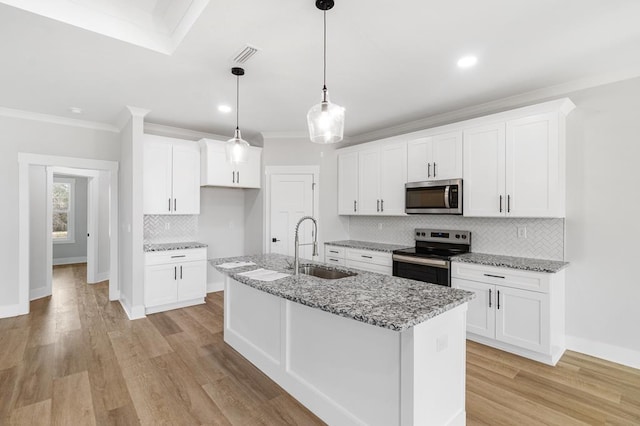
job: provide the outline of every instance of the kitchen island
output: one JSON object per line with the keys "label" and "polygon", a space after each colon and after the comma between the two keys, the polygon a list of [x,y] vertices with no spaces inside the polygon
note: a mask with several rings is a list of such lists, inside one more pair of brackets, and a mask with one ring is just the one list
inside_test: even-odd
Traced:
{"label": "kitchen island", "polygon": [[[261,255],[211,260],[211,264],[225,275],[224,340],[322,419],[332,425],[465,425],[465,344],[467,303],[474,293],[364,271],[343,269],[358,275],[332,280],[302,274],[297,277],[288,275],[273,281],[264,281],[241,274],[261,268],[286,274],[293,273],[288,267],[294,259],[280,255]],[[225,269],[219,265],[250,261],[252,265]]]}

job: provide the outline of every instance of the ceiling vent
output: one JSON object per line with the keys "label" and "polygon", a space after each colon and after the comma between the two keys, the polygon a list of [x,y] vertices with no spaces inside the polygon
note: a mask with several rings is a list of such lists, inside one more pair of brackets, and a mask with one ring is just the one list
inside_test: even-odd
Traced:
{"label": "ceiling vent", "polygon": [[255,47],[250,45],[247,45],[243,48],[234,56],[233,61],[234,63],[243,64],[245,63],[256,54],[259,50]]}

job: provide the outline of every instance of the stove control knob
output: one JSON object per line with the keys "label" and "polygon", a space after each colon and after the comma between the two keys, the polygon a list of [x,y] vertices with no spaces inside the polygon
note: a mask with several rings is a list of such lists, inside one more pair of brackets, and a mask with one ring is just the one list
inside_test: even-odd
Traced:
{"label": "stove control knob", "polygon": [[420,232],[416,232],[416,236],[420,236]]}
{"label": "stove control knob", "polygon": [[461,238],[460,237],[460,234],[456,234],[455,237],[457,239]]}
{"label": "stove control knob", "polygon": [[422,236],[424,237],[426,235],[425,232],[422,232],[421,235]]}
{"label": "stove control knob", "polygon": [[466,235],[462,235],[462,239],[466,239],[468,237]]}

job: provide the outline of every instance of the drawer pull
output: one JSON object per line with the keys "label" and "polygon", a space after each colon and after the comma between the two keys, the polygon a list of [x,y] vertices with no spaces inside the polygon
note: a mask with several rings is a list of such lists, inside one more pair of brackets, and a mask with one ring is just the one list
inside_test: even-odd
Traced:
{"label": "drawer pull", "polygon": [[496,278],[505,279],[505,277],[504,276],[500,276],[491,274],[484,274],[484,276]]}
{"label": "drawer pull", "polygon": [[175,255],[171,256],[171,258],[183,258],[187,256],[185,255]]}
{"label": "drawer pull", "polygon": [[362,255],[361,256],[361,257],[370,259],[374,258],[372,256]]}
{"label": "drawer pull", "polygon": [[330,253],[334,253],[338,254],[340,252],[333,250],[329,250]]}
{"label": "drawer pull", "polygon": [[339,262],[339,260],[338,259],[334,259],[330,258],[329,260],[335,262]]}
{"label": "drawer pull", "polygon": [[493,290],[489,289],[489,308],[493,307],[492,306],[492,291]]}

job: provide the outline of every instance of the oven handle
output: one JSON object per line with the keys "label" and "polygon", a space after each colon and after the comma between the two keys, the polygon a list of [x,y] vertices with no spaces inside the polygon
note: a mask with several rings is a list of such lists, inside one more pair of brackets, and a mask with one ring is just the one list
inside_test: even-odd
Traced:
{"label": "oven handle", "polygon": [[444,196],[444,200],[445,208],[449,209],[450,207],[450,203],[449,199],[450,195],[450,185],[446,185],[445,187]]}
{"label": "oven handle", "polygon": [[449,261],[434,259],[405,256],[401,255],[393,254],[392,258],[394,262],[395,261],[406,263],[421,265],[430,266],[445,269],[449,269]]}

